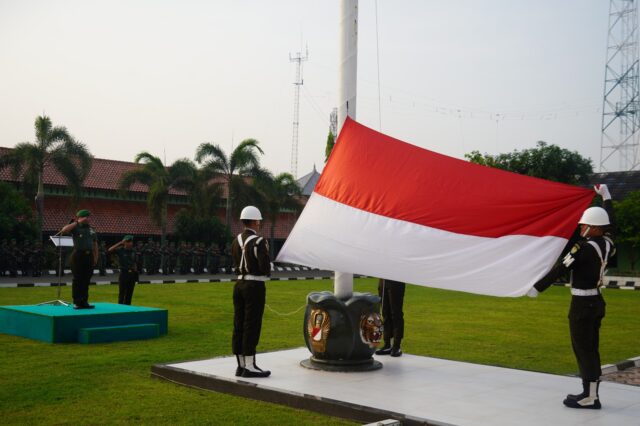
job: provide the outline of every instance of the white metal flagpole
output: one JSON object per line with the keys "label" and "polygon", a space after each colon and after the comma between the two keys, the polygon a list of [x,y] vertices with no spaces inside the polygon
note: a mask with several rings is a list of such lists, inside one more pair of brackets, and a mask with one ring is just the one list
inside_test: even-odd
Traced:
{"label": "white metal flagpole", "polygon": [[[338,102],[338,135],[348,115],[355,120],[356,116],[357,70],[358,13],[358,0],[341,0],[340,45],[339,97]],[[334,295],[340,299],[349,299],[353,292],[353,274],[335,271],[334,286]]]}

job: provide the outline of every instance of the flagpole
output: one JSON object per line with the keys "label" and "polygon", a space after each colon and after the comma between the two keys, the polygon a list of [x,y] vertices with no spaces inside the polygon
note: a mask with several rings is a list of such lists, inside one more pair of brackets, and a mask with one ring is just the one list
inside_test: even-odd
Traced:
{"label": "flagpole", "polygon": [[[382,337],[382,321],[378,312],[380,300],[379,296],[368,293],[353,293],[353,273],[335,271],[334,284],[334,293],[327,291],[309,293],[307,300],[307,307],[305,312],[303,332],[307,346],[313,356],[300,362],[303,367],[316,370],[348,372],[377,370],[384,366],[372,357]],[[356,115],[357,67],[358,0],[341,0],[340,17],[340,59],[338,113],[338,125],[340,130],[348,117],[355,120]]]}
{"label": "flagpole", "polygon": [[[338,113],[338,135],[347,117],[356,119],[357,72],[358,13],[358,0],[341,0],[340,21],[340,57]],[[353,273],[334,271],[334,293],[337,298],[342,300],[349,299],[353,293]]]}

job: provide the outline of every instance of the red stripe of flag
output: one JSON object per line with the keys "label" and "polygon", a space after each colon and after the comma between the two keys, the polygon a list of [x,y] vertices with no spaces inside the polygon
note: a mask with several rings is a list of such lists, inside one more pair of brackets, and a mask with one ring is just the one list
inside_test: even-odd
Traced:
{"label": "red stripe of flag", "polygon": [[509,235],[554,236],[569,238],[581,214],[589,205],[593,197],[593,191],[578,187],[526,176],[478,165],[423,149],[377,132],[347,118],[329,160],[316,187],[314,192],[343,204],[375,214],[455,233],[494,238]]}

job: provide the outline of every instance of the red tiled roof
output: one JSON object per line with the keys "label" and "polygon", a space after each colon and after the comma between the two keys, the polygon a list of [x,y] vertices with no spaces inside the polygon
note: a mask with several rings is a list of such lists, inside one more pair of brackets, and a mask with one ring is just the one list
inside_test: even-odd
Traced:
{"label": "red tiled roof", "polygon": [[[45,211],[43,223],[43,232],[56,232],[75,217],[75,212],[79,209],[87,209],[91,211],[90,222],[99,234],[126,234],[161,235],[161,228],[152,223],[147,211],[147,206],[145,202],[137,202],[118,200],[96,199],[83,199],[77,207],[71,207],[68,197],[46,196],[44,202]],[[173,232],[173,219],[181,207],[169,204],[168,209],[169,222],[167,232]]]}
{"label": "red tiled roof", "polygon": [[[161,229],[152,223],[147,212],[146,201],[111,200],[85,196],[76,208],[69,203],[69,197],[50,195],[45,195],[44,205],[43,232],[56,232],[70,220],[78,209],[85,208],[92,212],[91,222],[99,234],[117,234],[160,235]],[[91,169],[84,183],[85,189],[116,191],[120,177],[126,172],[138,166],[136,163],[94,158]],[[274,234],[275,239],[286,239],[294,225],[297,218],[294,213],[281,213],[275,227]],[[45,186],[66,186],[64,178],[52,168],[45,168]],[[168,204],[168,233],[172,233],[175,216],[183,206]],[[0,169],[0,181],[17,181],[12,176],[9,168]],[[147,193],[147,186],[136,183],[129,188],[131,192]],[[233,236],[242,231],[243,225],[234,218],[231,227]],[[264,237],[270,237],[270,222],[265,220],[261,232]],[[0,156],[7,154],[12,149],[0,147]],[[218,216],[224,224],[224,209],[220,209]],[[171,190],[171,195],[185,195],[183,191]],[[222,197],[227,197],[226,185],[224,185]],[[218,176],[213,181],[222,182],[224,177]],[[17,182],[21,181],[23,176],[19,176]]]}
{"label": "red tiled roof", "polygon": [[[122,235],[126,234],[147,235],[161,235],[161,228],[152,223],[147,212],[146,202],[138,202],[118,200],[96,199],[85,199],[75,208],[70,205],[69,198],[49,195],[45,197],[44,203],[45,211],[43,225],[43,232],[57,232],[74,217],[75,212],[79,209],[87,209],[91,211],[90,222],[99,234],[109,234]],[[297,219],[293,213],[281,213],[274,232],[274,237],[278,239],[286,239]],[[172,234],[176,215],[182,206],[168,205],[168,221],[167,232]],[[232,234],[234,235],[242,231],[243,227],[239,221],[233,220],[232,225]],[[266,237],[270,237],[270,221],[265,221],[261,231],[262,235]],[[217,213],[220,220],[224,223],[224,209]]]}
{"label": "red tiled roof", "polygon": [[[118,184],[121,177],[125,172],[133,170],[140,165],[131,162],[94,158],[91,169],[86,178],[83,185],[87,189],[109,190],[118,191]],[[62,186],[67,186],[63,176],[52,167],[45,167],[44,180],[45,185]],[[0,180],[7,181],[16,181],[12,176],[10,168],[0,169]],[[139,183],[135,183],[128,189],[132,192],[141,192],[145,193],[149,190],[147,186]],[[7,153],[11,152],[11,148],[0,147],[0,156],[6,155]],[[175,189],[171,189],[169,194],[176,195],[185,195],[184,191],[180,191]],[[18,176],[17,182],[22,180],[22,176]]]}

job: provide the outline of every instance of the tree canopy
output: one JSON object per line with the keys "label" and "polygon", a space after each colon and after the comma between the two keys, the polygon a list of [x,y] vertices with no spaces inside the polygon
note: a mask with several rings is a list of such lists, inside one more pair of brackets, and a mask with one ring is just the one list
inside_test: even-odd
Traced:
{"label": "tree canopy", "polygon": [[75,140],[63,126],[54,127],[49,116],[38,116],[34,122],[36,141],[18,143],[10,153],[0,158],[0,168],[9,166],[15,179],[23,172],[23,182],[25,193],[30,200],[35,193],[38,216],[38,227],[41,235],[42,221],[42,216],[44,209],[44,175],[45,169],[52,167],[63,177],[72,196],[77,201],[80,196],[84,180],[91,168],[93,158],[85,145]]}
{"label": "tree canopy", "polygon": [[231,223],[232,200],[234,199],[233,189],[245,184],[243,177],[249,176],[253,176],[261,170],[259,154],[263,154],[258,141],[254,139],[245,139],[235,148],[229,156],[223,150],[218,144],[205,143],[201,144],[197,149],[195,158],[198,163],[215,174],[219,174],[224,178],[227,189],[226,208],[226,225],[230,227]]}
{"label": "tree canopy", "polygon": [[160,158],[152,155],[147,152],[141,152],[135,156],[135,162],[143,165],[141,167],[131,170],[122,175],[119,184],[121,190],[126,190],[137,181],[148,186],[147,201],[147,205],[150,217],[155,224],[161,227],[162,234],[161,238],[163,243],[166,235],[167,215],[167,204],[169,196],[169,192],[171,188],[180,188],[189,184],[189,181],[194,175],[195,166],[191,160],[185,159],[176,160],[169,168],[165,167]]}
{"label": "tree canopy", "polygon": [[635,249],[640,248],[640,191],[632,191],[623,201],[614,201],[615,216],[617,231],[616,241],[623,243],[629,243],[633,249],[629,251],[632,270],[635,268]]}
{"label": "tree canopy", "polygon": [[0,235],[7,239],[11,238],[20,241],[31,239],[36,237],[38,232],[36,223],[33,219],[31,209],[27,200],[18,190],[11,185],[4,182],[0,182],[0,200],[3,200],[0,204]]}
{"label": "tree canopy", "polygon": [[583,184],[588,183],[589,175],[593,173],[592,160],[583,157],[577,152],[568,150],[552,144],[550,145],[543,141],[538,141],[535,148],[528,149],[495,155],[481,154],[478,150],[464,155],[470,162],[526,175],[569,184]]}

